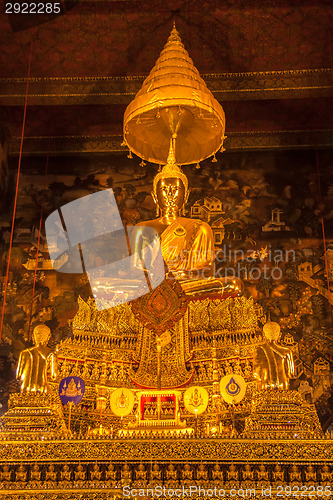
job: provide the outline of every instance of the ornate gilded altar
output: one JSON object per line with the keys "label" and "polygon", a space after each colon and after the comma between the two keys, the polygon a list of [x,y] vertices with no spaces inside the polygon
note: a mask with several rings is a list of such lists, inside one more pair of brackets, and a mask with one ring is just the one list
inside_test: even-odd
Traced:
{"label": "ornate gilded altar", "polygon": [[[177,277],[167,277],[162,285],[137,301],[99,310],[94,300],[78,299],[78,311],[72,322],[72,335],[57,346],[58,371],[48,372],[47,357],[56,358],[45,345],[41,355],[45,361],[36,370],[38,381],[49,373],[45,384],[38,384],[33,391],[22,381],[22,393],[11,395],[9,411],[2,420],[0,456],[0,499],[100,499],[121,498],[129,487],[144,491],[131,496],[152,497],[145,489],[155,486],[177,489],[176,496],[186,498],[190,487],[195,498],[199,496],[198,487],[206,487],[212,491],[211,498],[223,496],[245,496],[235,490],[250,488],[254,497],[279,496],[286,485],[304,485],[317,499],[333,479],[333,440],[322,433],[314,406],[303,401],[300,395],[287,389],[293,370],[285,371],[285,358],[292,367],[292,351],[279,345],[277,337],[265,341],[262,330],[269,330],[262,309],[251,299],[241,296],[240,282],[224,285],[209,274],[193,282],[193,264]],[[171,159],[157,177],[166,193],[157,228],[163,244],[163,232],[186,240],[182,247],[190,251],[200,237],[200,222],[189,222],[183,215],[187,187],[184,175],[175,163],[175,154],[190,164],[195,151],[200,161],[222,147],[224,136],[224,114],[221,106],[216,106],[174,29],[156,67],[138,95],[136,105],[131,105],[126,113],[124,132],[127,143],[137,154],[144,141],[143,157],[152,161],[165,161],[171,150]],[[163,66],[171,58],[182,58],[183,86],[193,85],[180,102],[158,99],[158,86],[154,89],[156,99],[147,103],[146,94],[163,76]],[[59,382],[66,377],[81,377],[85,383],[86,391],[81,402],[73,407],[60,405],[58,394]],[[161,118],[175,144],[162,140],[156,150],[145,142],[144,127],[154,119],[154,134],[158,132]],[[244,399],[224,401],[219,386],[221,379],[230,376],[230,392],[237,393],[239,376],[246,386]],[[200,139],[200,148],[194,148],[200,127],[194,127],[192,139],[184,150],[179,145],[196,118],[210,133],[207,140]],[[209,231],[205,226],[202,230],[211,251]],[[184,393],[189,390],[191,405],[185,404]],[[164,248],[163,256],[166,262],[169,254]],[[33,356],[30,349],[23,356]],[[164,491],[163,499],[171,495]],[[191,69],[189,78],[186,67]]]}

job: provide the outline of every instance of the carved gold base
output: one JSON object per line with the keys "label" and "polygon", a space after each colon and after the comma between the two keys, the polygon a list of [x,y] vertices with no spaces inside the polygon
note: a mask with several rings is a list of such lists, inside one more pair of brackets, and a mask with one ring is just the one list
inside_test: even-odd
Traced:
{"label": "carved gold base", "polygon": [[15,437],[19,435],[26,437],[41,434],[51,437],[56,437],[65,436],[68,432],[64,421],[61,404],[56,396],[50,394],[28,393],[16,393],[10,395],[9,404],[9,409],[2,419],[2,429],[1,436],[5,437]]}
{"label": "carved gold base", "polygon": [[296,391],[272,390],[256,391],[253,396],[251,414],[246,418],[243,436],[247,438],[265,438],[269,439],[276,438],[317,438],[322,437],[322,432],[315,406],[310,404],[305,403],[300,394]]}
{"label": "carved gold base", "polygon": [[[183,437],[193,437],[194,433],[194,429],[190,428],[170,426],[165,425],[165,421],[155,421],[157,425],[144,428],[137,428],[120,430],[118,434],[119,437],[138,438],[146,438],[153,439],[159,437],[168,437],[172,438]],[[184,422],[185,427],[186,422]]]}

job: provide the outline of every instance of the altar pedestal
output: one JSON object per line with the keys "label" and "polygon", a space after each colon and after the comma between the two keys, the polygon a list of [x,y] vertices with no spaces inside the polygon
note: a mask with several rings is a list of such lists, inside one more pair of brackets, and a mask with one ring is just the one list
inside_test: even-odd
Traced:
{"label": "altar pedestal", "polygon": [[3,425],[2,436],[13,437],[17,436],[18,434],[31,437],[43,434],[47,434],[50,437],[59,437],[68,433],[63,417],[62,406],[58,397],[51,394],[34,393],[31,392],[27,393],[16,393],[11,395],[9,401],[9,408],[2,420]]}
{"label": "altar pedestal", "polygon": [[286,438],[321,438],[323,434],[321,428],[317,413],[314,405],[305,403],[300,394],[296,391],[292,391],[273,389],[257,391],[253,396],[251,411],[250,415],[245,419],[245,427],[243,437],[260,439],[267,438],[271,439]]}

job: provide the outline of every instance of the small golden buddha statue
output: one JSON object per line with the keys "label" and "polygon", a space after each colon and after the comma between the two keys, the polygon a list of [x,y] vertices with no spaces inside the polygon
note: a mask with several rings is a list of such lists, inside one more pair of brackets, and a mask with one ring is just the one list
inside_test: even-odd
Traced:
{"label": "small golden buddha statue", "polygon": [[57,376],[57,359],[55,354],[51,348],[46,347],[51,335],[50,329],[45,325],[39,325],[34,328],[33,335],[33,340],[35,347],[23,350],[20,354],[16,375],[17,379],[21,380],[21,392],[28,392],[49,393],[50,391],[47,379],[47,371],[50,366],[51,379],[55,380]]}
{"label": "small golden buddha statue", "polygon": [[257,381],[259,390],[266,389],[280,389],[289,390],[289,379],[294,377],[295,371],[292,349],[276,344],[280,337],[280,326],[274,322],[267,322],[263,328],[263,332],[266,339],[266,344],[257,347],[254,358],[254,377]]}
{"label": "small golden buddha statue", "polygon": [[227,472],[227,480],[230,482],[237,482],[238,480],[238,471],[233,463],[231,463]]}
{"label": "small golden buddha statue", "polygon": [[56,482],[56,478],[57,474],[55,471],[55,469],[53,464],[52,462],[49,466],[47,471],[46,472],[46,481],[49,482],[53,483]]}
{"label": "small golden buddha statue", "polygon": [[0,481],[3,482],[10,482],[11,480],[11,474],[12,474],[8,464],[4,464],[0,473]]}
{"label": "small golden buddha statue", "polygon": [[302,481],[301,477],[301,473],[296,465],[297,464],[293,464],[293,465],[290,472],[290,481],[295,483],[299,483]]}
{"label": "small golden buddha statue", "polygon": [[114,467],[114,465],[110,462],[105,472],[105,478],[107,482],[110,486],[114,486],[117,482],[117,472]]}
{"label": "small golden buddha statue", "polygon": [[178,482],[177,473],[177,468],[176,470],[172,463],[171,461],[166,470],[166,477],[168,484],[168,485],[175,484]]}
{"label": "small golden buddha statue", "polygon": [[330,469],[327,465],[328,464],[324,464],[322,468],[319,470],[320,474],[321,484],[326,485],[330,484],[330,483],[332,476]]}
{"label": "small golden buddha statue", "polygon": [[31,471],[31,481],[35,482],[39,482],[41,478],[41,472],[39,467],[37,463],[35,463],[32,468]]}
{"label": "small golden buddha statue", "polygon": [[212,478],[214,481],[223,483],[223,471],[221,471],[221,469],[218,463],[216,463],[213,468],[212,473]]}
{"label": "small golden buddha statue", "polygon": [[126,462],[122,468],[121,473],[121,481],[123,485],[125,485],[130,484],[132,477],[131,469],[130,468]]}
{"label": "small golden buddha statue", "polygon": [[[152,196],[157,208],[157,219],[145,221],[136,225],[131,238],[132,242],[133,253],[137,256],[144,254],[146,245],[145,240],[145,227],[153,228],[159,236],[164,261],[168,269],[180,283],[185,293],[190,295],[217,294],[221,295],[226,294],[241,295],[243,288],[242,280],[235,278],[213,278],[215,253],[213,234],[211,227],[201,220],[184,217],[184,209],[189,196],[188,181],[186,176],[175,162],[173,147],[171,145],[167,163],[154,179]],[[142,268],[141,260],[137,259],[136,263],[137,267]],[[154,263],[154,255],[150,255],[151,262]]]}
{"label": "small golden buddha statue", "polygon": [[94,466],[90,473],[90,477],[92,481],[100,481],[101,477],[101,473],[102,474],[100,470],[99,466],[96,461],[94,465]]}
{"label": "small golden buddha statue", "polygon": [[22,482],[26,482],[27,480],[27,471],[23,465],[24,464],[20,464],[17,471],[16,472],[16,481]]}
{"label": "small golden buddha statue", "polygon": [[277,463],[273,471],[273,478],[274,480],[277,484],[282,483],[284,482],[285,476],[284,472],[282,469],[280,464],[278,463]]}
{"label": "small golden buddha statue", "polygon": [[247,463],[244,468],[243,473],[242,471],[242,476],[244,481],[253,481],[254,477],[254,473],[251,469],[251,466]]}
{"label": "small golden buddha statue", "polygon": [[160,484],[162,473],[157,463],[155,462],[152,467],[151,474],[151,479],[150,484],[153,485]]}
{"label": "small golden buddha statue", "polygon": [[196,475],[197,480],[206,481],[208,480],[208,472],[206,469],[205,465],[201,462],[198,468]]}
{"label": "small golden buddha statue", "polygon": [[305,477],[307,482],[313,483],[317,481],[316,472],[312,464],[309,464],[305,471]]}
{"label": "small golden buddha statue", "polygon": [[135,478],[138,485],[144,485],[146,484],[147,476],[147,472],[142,462],[140,462],[136,471],[135,469]]}
{"label": "small golden buddha statue", "polygon": [[191,468],[187,461],[184,466],[184,468],[181,472],[182,479],[185,481],[185,485],[187,481],[191,481],[193,478],[193,472],[191,469]]}
{"label": "small golden buddha statue", "polygon": [[268,476],[268,472],[264,464],[260,464],[259,469],[257,472],[257,476],[258,480],[261,484],[267,482],[268,482],[269,478]]}
{"label": "small golden buddha statue", "polygon": [[60,473],[61,481],[67,483],[70,481],[71,481],[71,472],[66,462],[63,466],[62,470]]}
{"label": "small golden buddha statue", "polygon": [[83,467],[81,463],[79,463],[78,467],[77,465],[77,469],[78,470],[74,471],[75,479],[75,481],[79,481],[81,482],[86,480],[86,472]]}

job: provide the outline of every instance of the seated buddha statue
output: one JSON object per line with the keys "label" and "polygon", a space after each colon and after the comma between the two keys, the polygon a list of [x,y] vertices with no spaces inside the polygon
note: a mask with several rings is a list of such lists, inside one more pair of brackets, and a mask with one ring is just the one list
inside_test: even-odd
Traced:
{"label": "seated buddha statue", "polygon": [[230,483],[235,484],[237,484],[238,480],[238,471],[233,463],[231,463],[229,467],[229,470],[227,470],[227,480],[230,486]]}
{"label": "seated buddha statue", "polygon": [[321,484],[326,485],[330,484],[330,480],[332,479],[332,475],[329,468],[327,464],[324,464],[322,468],[320,470],[320,476]]}
{"label": "seated buddha statue", "polygon": [[101,477],[101,472],[98,464],[95,462],[94,466],[90,473],[91,482],[92,481],[100,481]]}
{"label": "seated buddha statue", "polygon": [[312,464],[309,464],[305,471],[305,474],[306,482],[311,483],[313,483],[317,481],[316,472]]}
{"label": "seated buddha statue", "polygon": [[51,484],[56,482],[57,477],[57,473],[55,470],[53,463],[51,463],[48,468],[46,472],[46,476],[45,477],[47,482]]}
{"label": "seated buddha statue", "polygon": [[216,463],[213,468],[212,473],[212,479],[216,482],[223,483],[223,471],[221,471],[221,469],[218,463]]}
{"label": "seated buddha statue", "polygon": [[269,478],[268,476],[268,472],[264,464],[260,464],[259,469],[257,472],[257,476],[258,480],[260,483],[261,484],[268,482]]}
{"label": "seated buddha statue", "polygon": [[296,465],[297,464],[293,464],[292,468],[291,466],[290,477],[290,481],[293,483],[301,483],[302,479],[301,477],[301,473]]}
{"label": "seated buddha statue", "polygon": [[[145,228],[153,228],[159,236],[163,258],[168,270],[179,281],[185,293],[191,295],[217,294],[219,295],[228,294],[236,296],[241,294],[243,286],[241,280],[233,277],[217,278],[213,277],[215,253],[213,233],[210,226],[202,220],[184,217],[185,205],[188,199],[189,193],[187,177],[176,164],[172,147],[170,147],[167,163],[154,179],[152,196],[157,208],[157,218],[139,223],[135,227],[131,237],[133,253],[141,258],[147,246]],[[150,246],[150,263],[154,264],[154,256]],[[135,265],[142,268],[141,262],[138,257]]]}
{"label": "seated buddha statue", "polygon": [[75,472],[74,470],[75,480],[76,481],[82,482],[86,480],[86,472],[83,467],[81,463],[79,463],[78,467],[77,465],[77,469]]}
{"label": "seated buddha statue", "polygon": [[169,486],[174,485],[178,483],[178,479],[177,468],[176,470],[174,466],[171,461],[165,472],[166,472],[166,477],[167,483]]}
{"label": "seated buddha statue", "polygon": [[254,477],[254,473],[251,469],[251,466],[247,463],[245,466],[243,471],[242,474],[243,481],[253,481]]}
{"label": "seated buddha statue", "polygon": [[31,471],[31,482],[39,482],[41,478],[41,472],[39,467],[37,463],[35,463],[32,468]]}
{"label": "seated buddha statue", "polygon": [[8,464],[4,464],[1,472],[0,473],[0,481],[3,482],[9,482],[11,481],[11,477],[12,473],[10,469]]}
{"label": "seated buddha statue", "polygon": [[147,476],[147,472],[142,462],[140,462],[136,471],[135,469],[135,478],[137,483],[144,485],[146,481]]}
{"label": "seated buddha statue", "polygon": [[23,464],[20,464],[20,465],[16,473],[16,481],[25,482],[26,482],[27,478],[27,472]]}
{"label": "seated buddha statue", "polygon": [[110,462],[105,472],[105,478],[108,485],[109,486],[115,486],[117,483],[117,472],[112,463]]}
{"label": "seated buddha statue", "polygon": [[157,463],[155,462],[152,467],[151,474],[151,482],[150,480],[151,485],[161,484],[160,483],[162,475],[161,471]]}
{"label": "seated buddha statue", "polygon": [[121,481],[122,485],[127,485],[131,483],[132,473],[131,475],[131,470],[129,466],[126,461],[121,471]]}
{"label": "seated buddha statue", "polygon": [[186,483],[192,480],[193,476],[193,472],[191,469],[191,468],[187,461],[184,466],[184,468],[181,472],[182,480]]}
{"label": "seated buddha statue", "polygon": [[283,483],[285,479],[285,475],[283,470],[282,469],[280,464],[278,463],[277,463],[273,471],[273,478],[275,483],[278,484],[278,485]]}
{"label": "seated buddha statue", "polygon": [[196,475],[197,481],[202,482],[206,482],[208,479],[208,472],[204,464],[201,462],[198,468]]}
{"label": "seated buddha statue", "polygon": [[61,473],[60,471],[61,482],[67,484],[70,480],[71,482],[71,472],[69,467],[66,462],[63,466]]}
{"label": "seated buddha statue", "polygon": [[258,346],[255,352],[253,368],[254,372],[254,377],[257,381],[259,390],[266,389],[280,389],[289,390],[289,379],[293,377],[295,372],[293,354],[290,348],[281,346],[277,342],[280,337],[280,326],[274,322],[267,322],[262,329],[267,342],[264,345]]}

